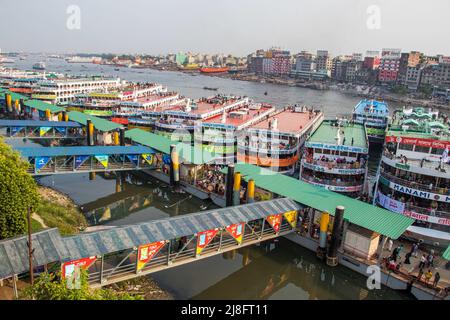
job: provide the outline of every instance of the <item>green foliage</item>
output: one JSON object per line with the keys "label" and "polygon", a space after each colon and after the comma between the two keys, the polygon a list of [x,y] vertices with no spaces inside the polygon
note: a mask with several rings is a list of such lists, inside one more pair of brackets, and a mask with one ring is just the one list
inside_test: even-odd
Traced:
{"label": "green foliage", "polygon": [[40,222],[32,218],[31,221],[31,227],[32,233],[38,232],[39,231],[43,229],[43,228]]}
{"label": "green foliage", "polygon": [[52,202],[46,199],[42,199],[36,209],[37,214],[42,218],[44,222],[48,227],[52,228],[56,227],[62,235],[69,235],[77,233],[86,227],[87,223],[85,218],[81,212],[79,212],[77,208],[70,205],[66,206]]}
{"label": "green foliage", "polygon": [[0,239],[16,236],[26,232],[27,224],[27,211],[28,207],[37,205],[39,201],[36,184],[33,178],[26,172],[28,164],[21,160],[19,154],[15,151],[0,138]]}
{"label": "green foliage", "polygon": [[60,274],[56,275],[55,274],[43,273],[36,279],[34,285],[26,288],[22,291],[21,299],[50,300],[143,300],[143,297],[139,295],[131,295],[127,293],[118,293],[108,289],[91,289],[88,285],[88,275],[86,270],[81,270],[80,285],[78,289],[69,289],[66,280],[60,280]]}

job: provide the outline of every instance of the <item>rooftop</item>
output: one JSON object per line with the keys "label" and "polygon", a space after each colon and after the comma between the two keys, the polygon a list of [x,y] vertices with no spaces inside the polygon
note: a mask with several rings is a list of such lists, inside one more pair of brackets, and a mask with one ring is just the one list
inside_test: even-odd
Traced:
{"label": "rooftop", "polygon": [[315,144],[338,145],[336,139],[338,131],[340,129],[340,142],[339,146],[357,147],[358,148],[367,149],[368,145],[365,128],[363,125],[354,123],[348,123],[337,127],[337,121],[324,120],[320,126],[313,134],[308,140],[308,144]]}
{"label": "rooftop", "polygon": [[58,113],[64,111],[65,109],[43,101],[41,100],[28,100],[24,102],[24,105],[44,112],[48,109],[50,112],[51,113]]}
{"label": "rooftop", "polygon": [[204,120],[203,123],[214,123],[227,125],[231,125],[237,127],[242,125],[252,120],[259,115],[270,111],[274,108],[270,106],[262,106],[258,109],[253,108],[249,108],[249,106],[245,106],[234,110],[226,112],[225,121],[222,121],[223,117],[223,113]]}
{"label": "rooftop", "polygon": [[[333,216],[337,206],[341,205],[345,207],[344,216],[349,222],[384,235],[393,239],[397,239],[414,221],[414,219],[372,205],[310,184],[297,179],[249,164],[241,163],[235,164],[235,172],[240,172],[244,180],[254,179],[256,186],[268,190],[277,194],[291,199],[309,207],[322,211],[327,211]],[[226,168],[221,171],[226,174]]]}
{"label": "rooftop", "polygon": [[389,109],[387,104],[383,101],[379,101],[371,99],[362,99],[354,108],[354,113],[361,114],[371,114],[384,116],[388,116],[389,114]]}
{"label": "rooftop", "polygon": [[68,114],[70,120],[73,121],[77,122],[83,125],[87,125],[87,120],[90,119],[94,125],[95,128],[100,131],[107,132],[119,129],[123,127],[122,125],[113,122],[100,118],[91,115],[87,115],[81,112],[75,111],[69,111]]}
{"label": "rooftop", "polygon": [[277,127],[280,132],[292,134],[296,134],[300,133],[320,115],[317,113],[312,113],[308,111],[299,112],[295,112],[293,108],[288,108],[276,114],[272,115],[268,117],[264,120],[253,125],[249,128],[256,129],[270,130],[269,123],[275,119],[277,119]]}
{"label": "rooftop", "polygon": [[23,157],[55,156],[60,156],[89,155],[102,155],[125,154],[140,154],[153,153],[151,149],[147,147],[139,146],[75,146],[73,147],[16,147],[15,150],[19,151]]}

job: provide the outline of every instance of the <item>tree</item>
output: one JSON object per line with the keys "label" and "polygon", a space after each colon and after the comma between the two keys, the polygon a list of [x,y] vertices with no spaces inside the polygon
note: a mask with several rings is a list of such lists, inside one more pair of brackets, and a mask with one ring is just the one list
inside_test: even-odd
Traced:
{"label": "tree", "polygon": [[80,284],[79,288],[68,289],[67,283],[65,279],[59,280],[60,276],[60,273],[56,274],[43,273],[39,275],[34,284],[24,289],[21,295],[21,299],[52,300],[143,300],[143,297],[139,295],[131,295],[127,293],[118,293],[110,289],[95,289],[89,288],[88,281],[87,270],[81,270],[80,277]]}
{"label": "tree", "polygon": [[37,190],[37,186],[33,178],[27,172],[28,164],[22,160],[17,152],[15,151],[0,138],[0,239],[11,237],[25,233],[27,229],[27,211],[29,207],[34,207],[38,204],[39,198]]}

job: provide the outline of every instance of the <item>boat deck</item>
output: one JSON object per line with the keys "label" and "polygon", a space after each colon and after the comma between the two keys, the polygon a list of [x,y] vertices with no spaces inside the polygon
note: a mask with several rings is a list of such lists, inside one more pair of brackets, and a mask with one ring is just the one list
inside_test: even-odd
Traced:
{"label": "boat deck", "polygon": [[329,121],[324,121],[317,130],[316,130],[308,141],[308,143],[319,143],[331,145],[336,145],[336,141],[335,138],[337,135],[338,128],[341,130],[341,145],[363,148],[368,148],[368,143],[366,137],[366,132],[364,126],[359,124],[351,124],[343,126],[332,126],[333,122]]}

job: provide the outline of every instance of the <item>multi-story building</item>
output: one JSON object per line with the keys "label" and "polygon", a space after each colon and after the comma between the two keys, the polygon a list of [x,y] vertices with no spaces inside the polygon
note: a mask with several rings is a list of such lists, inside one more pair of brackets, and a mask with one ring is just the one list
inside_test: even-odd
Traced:
{"label": "multi-story building", "polygon": [[413,52],[405,53],[401,53],[400,61],[399,74],[398,72],[397,83],[399,84],[406,85],[406,79],[407,73],[409,68],[410,73],[414,73],[414,68],[415,68],[420,64],[422,55],[421,53],[416,51],[411,51]]}
{"label": "multi-story building", "polygon": [[377,56],[371,57],[373,56],[366,56],[364,59],[363,64],[363,68],[369,70],[377,70],[380,64],[380,58]]}
{"label": "multi-story building", "polygon": [[285,50],[272,50],[272,68],[271,73],[277,75],[286,75],[290,73],[291,67],[290,56],[290,52]]}
{"label": "multi-story building", "polygon": [[314,70],[315,70],[315,62],[314,60],[315,58],[313,54],[306,51],[302,51],[297,55],[296,60],[295,70],[297,71],[306,72],[310,72]]}
{"label": "multi-story building", "polygon": [[320,73],[326,73],[329,77],[331,74],[332,64],[332,60],[327,50],[317,50],[316,59],[315,58],[316,66],[316,71]]}
{"label": "multi-story building", "polygon": [[401,49],[383,49],[379,68],[378,79],[381,83],[396,83],[399,72],[400,67]]}
{"label": "multi-story building", "polygon": [[333,59],[332,62],[331,74],[331,78],[336,81],[346,81],[347,62],[351,60],[351,56],[338,56]]}

